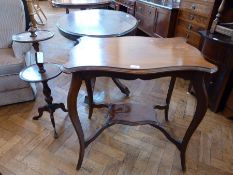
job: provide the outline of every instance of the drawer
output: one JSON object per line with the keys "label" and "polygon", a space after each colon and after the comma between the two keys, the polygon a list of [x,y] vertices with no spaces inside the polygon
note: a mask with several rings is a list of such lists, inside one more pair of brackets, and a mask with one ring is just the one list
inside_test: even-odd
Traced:
{"label": "drawer", "polygon": [[186,21],[193,23],[196,23],[194,24],[199,25],[203,27],[204,28],[208,28],[209,24],[209,22],[208,17],[204,17],[204,16],[197,15],[189,11],[181,10],[183,11],[179,11],[179,18],[181,18]]}
{"label": "drawer", "polygon": [[194,32],[198,32],[202,30],[204,30],[206,29],[202,27],[186,21],[180,19],[177,21],[177,25],[181,27],[186,29],[188,32],[189,30]]}
{"label": "drawer", "polygon": [[197,33],[190,31],[187,30],[187,29],[180,26],[178,26],[176,27],[176,31],[175,35],[180,37],[184,37],[186,38],[186,42],[192,45],[197,48],[199,48],[201,41],[201,36]]}
{"label": "drawer", "polygon": [[213,7],[213,5],[207,5],[196,3],[185,1],[187,2],[181,2],[180,9],[181,10],[187,10],[196,14],[202,15],[208,17],[211,15]]}

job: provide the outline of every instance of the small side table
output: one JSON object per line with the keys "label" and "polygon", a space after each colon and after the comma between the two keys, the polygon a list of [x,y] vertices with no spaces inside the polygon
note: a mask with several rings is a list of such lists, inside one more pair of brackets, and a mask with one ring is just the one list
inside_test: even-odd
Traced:
{"label": "small side table", "polygon": [[53,37],[55,35],[51,32],[46,30],[38,30],[34,33],[38,36],[35,37],[31,37],[31,33],[29,32],[25,32],[17,34],[12,36],[12,40],[16,42],[25,43],[32,43],[33,46],[36,52],[35,56],[36,62],[37,63],[28,67],[27,67],[21,71],[19,75],[22,80],[32,83],[41,82],[43,85],[43,93],[45,97],[45,100],[47,104],[43,106],[38,108],[38,111],[39,115],[33,117],[34,120],[38,120],[42,116],[44,111],[46,111],[50,113],[50,117],[54,130],[54,138],[57,138],[58,136],[55,125],[54,117],[53,113],[54,113],[56,109],[60,108],[65,112],[67,112],[67,108],[66,110],[64,103],[53,103],[53,98],[51,95],[51,90],[48,85],[48,81],[54,78],[55,78],[62,73],[59,65],[58,64],[48,63],[44,63],[40,61],[38,61],[39,43],[41,41],[47,40]]}

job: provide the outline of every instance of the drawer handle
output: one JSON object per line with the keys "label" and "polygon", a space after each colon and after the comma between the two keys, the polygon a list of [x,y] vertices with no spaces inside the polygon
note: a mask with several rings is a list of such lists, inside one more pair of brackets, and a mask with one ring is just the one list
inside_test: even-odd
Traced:
{"label": "drawer handle", "polygon": [[196,9],[196,5],[194,4],[192,4],[191,7],[194,11]]}
{"label": "drawer handle", "polygon": [[194,20],[194,15],[190,15],[189,18],[190,20]]}
{"label": "drawer handle", "polygon": [[187,28],[189,29],[187,30],[191,30],[192,28],[192,24],[189,24]]}

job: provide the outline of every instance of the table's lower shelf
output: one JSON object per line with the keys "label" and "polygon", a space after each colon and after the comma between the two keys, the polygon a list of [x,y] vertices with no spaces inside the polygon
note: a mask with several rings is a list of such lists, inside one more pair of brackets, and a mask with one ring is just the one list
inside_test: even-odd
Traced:
{"label": "table's lower shelf", "polygon": [[128,125],[132,126],[141,125],[150,125],[155,128],[160,130],[167,138],[179,148],[180,146],[180,141],[179,141],[173,136],[168,132],[166,130],[162,124],[161,124],[157,118],[157,115],[155,110],[154,107],[150,106],[143,105],[137,104],[128,103],[126,104],[113,104],[109,105],[109,109],[106,122],[100,128],[96,130],[96,133],[92,133],[88,138],[85,138],[85,145],[86,147],[93,141],[107,128],[113,125],[118,124]]}
{"label": "table's lower shelf", "polygon": [[114,104],[110,106],[109,115],[108,113],[109,119],[109,123],[119,124],[138,125],[149,124],[153,124],[158,123],[156,112],[153,107],[137,104],[127,103],[129,104]]}

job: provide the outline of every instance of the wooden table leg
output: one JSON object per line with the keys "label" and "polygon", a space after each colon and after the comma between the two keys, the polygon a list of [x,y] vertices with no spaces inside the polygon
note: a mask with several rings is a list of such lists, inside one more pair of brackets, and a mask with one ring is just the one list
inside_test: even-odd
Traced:
{"label": "wooden table leg", "polygon": [[127,96],[129,96],[130,92],[128,88],[123,84],[121,83],[119,79],[113,78],[112,79],[113,81],[120,90],[120,91],[126,95]]}
{"label": "wooden table leg", "polygon": [[79,154],[79,158],[78,163],[76,168],[78,171],[81,167],[83,161],[85,150],[85,144],[84,135],[79,117],[77,110],[77,97],[82,83],[82,79],[77,75],[79,74],[72,74],[72,79],[69,91],[68,98],[68,106],[69,116],[74,127],[77,135],[78,135],[80,147]]}
{"label": "wooden table leg", "polygon": [[[190,139],[204,117],[207,110],[207,96],[204,79],[205,73],[199,72],[191,72],[192,74],[191,79],[194,89],[196,93],[197,104],[195,112],[192,120],[181,141],[176,139],[172,135],[172,133],[167,132],[163,126],[156,120],[155,121],[151,120],[147,120],[138,122],[138,120],[133,120],[132,116],[123,120],[121,116],[117,120],[116,116],[108,119],[106,123],[97,132],[93,137],[89,138],[85,142],[84,134],[82,128],[81,122],[80,122],[77,110],[77,98],[82,82],[81,76],[77,73],[73,73],[69,92],[68,97],[68,103],[69,115],[71,120],[79,139],[80,147],[79,158],[77,166],[77,169],[80,169],[83,161],[84,156],[85,148],[100,135],[103,130],[115,124],[138,125],[150,124],[152,126],[160,130],[172,143],[176,145],[180,152],[181,164],[183,172],[186,170],[185,155],[188,143],[189,143]],[[168,96],[167,99],[170,100],[171,95],[173,87],[174,87],[175,79],[173,76],[168,92]],[[186,75],[183,77],[191,77]],[[135,113],[133,116],[135,117]]]}
{"label": "wooden table leg", "polygon": [[67,109],[66,109],[64,104],[62,103],[53,103],[53,97],[51,95],[51,90],[48,85],[47,81],[44,81],[42,82],[43,86],[43,93],[45,97],[45,99],[46,103],[48,104],[42,107],[38,108],[38,112],[39,114],[38,116],[34,116],[33,119],[33,120],[37,120],[42,117],[44,111],[46,111],[50,113],[50,117],[52,125],[54,129],[54,138],[58,138],[58,133],[57,135],[56,129],[54,117],[53,113],[57,110],[56,109],[60,108],[65,112],[67,112]]}
{"label": "wooden table leg", "polygon": [[[87,96],[85,96],[84,102],[89,105],[89,111],[88,118],[91,119],[93,112],[93,108],[96,107],[103,107],[103,105],[99,105],[101,106],[95,104],[93,99],[94,85],[95,87],[96,78],[92,78],[90,79],[85,79],[85,83],[87,91]],[[117,86],[121,91],[123,93],[127,95],[125,96],[129,96],[130,91],[129,90],[126,86],[121,83],[118,79],[114,78],[112,78],[112,79]]]}
{"label": "wooden table leg", "polygon": [[85,100],[84,102],[88,104],[89,108],[89,112],[88,117],[90,120],[93,113],[94,104],[93,97],[94,88],[95,84],[96,78],[91,78],[93,79],[86,79],[85,82],[86,87],[87,91],[87,96],[85,96]]}
{"label": "wooden table leg", "polygon": [[[185,154],[187,146],[191,137],[198,126],[204,117],[205,114],[208,106],[206,89],[204,79],[204,73],[196,73],[197,75],[192,75],[194,77],[192,81],[192,84],[194,89],[196,93],[197,104],[195,112],[192,120],[185,134],[181,143],[180,149],[180,153],[182,170],[185,171],[186,169],[185,158]],[[197,74],[201,74],[202,75],[199,75]]]}
{"label": "wooden table leg", "polygon": [[165,121],[168,121],[168,115],[170,102],[174,87],[176,79],[176,77],[171,77],[171,78],[167,94],[166,100],[166,104],[164,105],[157,105],[153,108],[155,109],[164,110],[165,114]]}

